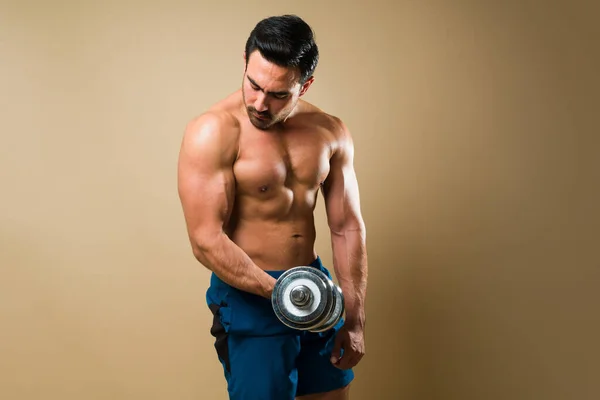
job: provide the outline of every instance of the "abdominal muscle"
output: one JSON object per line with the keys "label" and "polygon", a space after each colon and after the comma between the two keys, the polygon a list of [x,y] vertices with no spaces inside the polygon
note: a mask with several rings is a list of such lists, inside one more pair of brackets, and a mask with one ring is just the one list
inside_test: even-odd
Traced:
{"label": "abdominal muscle", "polygon": [[230,225],[234,227],[228,234],[230,239],[244,251],[258,267],[264,270],[285,270],[296,266],[309,265],[316,257],[314,246],[316,235],[313,216],[310,211],[307,215],[299,215],[283,220],[254,218],[250,219],[238,218]]}

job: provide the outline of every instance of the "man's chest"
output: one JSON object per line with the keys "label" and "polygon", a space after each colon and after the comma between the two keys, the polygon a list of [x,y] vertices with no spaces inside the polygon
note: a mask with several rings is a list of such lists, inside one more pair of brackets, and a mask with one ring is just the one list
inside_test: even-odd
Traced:
{"label": "man's chest", "polygon": [[317,188],[325,179],[329,171],[330,147],[323,135],[310,132],[293,132],[280,135],[271,133],[260,132],[243,135],[240,138],[239,156],[234,167],[234,171],[238,188],[246,192],[270,192],[274,189],[285,187],[292,189],[296,187]]}

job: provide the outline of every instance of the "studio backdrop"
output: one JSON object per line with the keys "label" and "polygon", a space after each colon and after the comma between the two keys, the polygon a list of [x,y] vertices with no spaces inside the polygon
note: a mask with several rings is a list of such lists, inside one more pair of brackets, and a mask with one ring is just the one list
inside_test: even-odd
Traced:
{"label": "studio backdrop", "polygon": [[[366,355],[356,369],[352,400],[595,400],[599,398],[598,259],[599,198],[598,125],[598,5],[593,2],[475,1],[237,1],[24,1],[2,1],[0,16],[0,399],[13,400],[226,400],[225,382],[209,330],[212,319],[204,298],[210,272],[193,258],[177,193],[176,166],[184,125],[212,104],[240,87],[243,71],[243,47],[250,30],[264,16],[297,13],[314,28],[321,55],[314,83],[304,98],[345,121],[354,138],[362,209],[366,224],[369,261]],[[326,265],[332,265],[331,244],[321,197],[317,206],[317,250]]]}

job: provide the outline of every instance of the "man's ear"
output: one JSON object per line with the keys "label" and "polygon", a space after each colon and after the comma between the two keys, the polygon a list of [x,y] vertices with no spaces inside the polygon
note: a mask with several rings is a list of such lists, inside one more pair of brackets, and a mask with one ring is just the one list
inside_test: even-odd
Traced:
{"label": "man's ear", "polygon": [[300,91],[299,96],[303,96],[307,91],[314,81],[314,75],[307,79],[307,80],[303,85]]}

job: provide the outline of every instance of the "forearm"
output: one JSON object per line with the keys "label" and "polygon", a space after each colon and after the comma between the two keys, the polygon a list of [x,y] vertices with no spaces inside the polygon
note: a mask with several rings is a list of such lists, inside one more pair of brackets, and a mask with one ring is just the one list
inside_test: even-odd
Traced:
{"label": "forearm", "polygon": [[346,313],[346,320],[348,324],[364,327],[366,318],[365,311],[365,305],[367,285],[368,268],[366,246],[365,229],[344,230],[339,232],[332,232],[332,246],[334,267],[337,279],[344,296]]}
{"label": "forearm", "polygon": [[266,298],[270,298],[276,280],[255,264],[248,255],[224,234],[209,239],[193,241],[192,244],[195,256],[198,261],[213,272],[223,281],[231,286],[243,291],[255,294]]}

